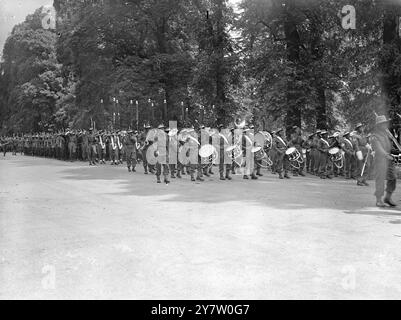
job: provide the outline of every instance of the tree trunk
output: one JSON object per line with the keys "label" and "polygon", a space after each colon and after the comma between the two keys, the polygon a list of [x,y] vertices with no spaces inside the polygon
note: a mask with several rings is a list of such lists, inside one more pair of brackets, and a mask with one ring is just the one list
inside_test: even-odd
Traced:
{"label": "tree trunk", "polygon": [[398,117],[394,117],[395,112],[400,113],[400,95],[397,91],[401,84],[401,78],[396,75],[394,71],[395,60],[397,57],[395,53],[401,51],[400,38],[397,33],[398,25],[397,21],[398,17],[397,8],[399,12],[399,5],[388,5],[385,6],[383,18],[383,45],[382,49],[383,53],[380,58],[381,62],[380,64],[382,73],[381,83],[383,100],[385,101],[385,110],[376,110],[380,113],[387,111],[392,118],[398,123],[399,123]]}
{"label": "tree trunk", "polygon": [[299,62],[300,38],[295,21],[294,21],[291,13],[294,9],[294,5],[293,0],[289,0],[286,9],[286,16],[285,20],[284,29],[286,41],[286,46],[287,56],[290,63],[293,69],[293,73],[288,80],[287,85],[287,95],[286,99],[288,108],[286,117],[285,122],[286,123],[287,135],[289,134],[293,126],[297,126],[301,127],[301,109],[297,102],[299,95],[296,86],[297,69]]}

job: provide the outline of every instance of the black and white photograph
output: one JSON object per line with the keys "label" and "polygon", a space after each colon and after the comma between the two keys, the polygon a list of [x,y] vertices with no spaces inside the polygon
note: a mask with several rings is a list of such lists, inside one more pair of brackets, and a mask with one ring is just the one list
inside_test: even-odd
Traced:
{"label": "black and white photograph", "polygon": [[401,192],[396,180],[401,177],[401,0],[0,0],[0,300],[86,300],[221,301],[190,306],[156,303],[146,311],[148,316],[183,318],[190,316],[246,315],[257,310],[243,301],[290,300],[401,300]]}

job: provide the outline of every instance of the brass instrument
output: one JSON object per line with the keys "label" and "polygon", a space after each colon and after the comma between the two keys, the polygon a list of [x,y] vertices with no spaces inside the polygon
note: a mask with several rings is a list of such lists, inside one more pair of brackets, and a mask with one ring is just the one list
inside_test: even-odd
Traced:
{"label": "brass instrument", "polygon": [[235,164],[236,164],[240,167],[242,167],[244,165],[245,161],[242,155],[242,143],[240,138],[238,138],[233,145],[227,148],[226,149],[225,151]]}

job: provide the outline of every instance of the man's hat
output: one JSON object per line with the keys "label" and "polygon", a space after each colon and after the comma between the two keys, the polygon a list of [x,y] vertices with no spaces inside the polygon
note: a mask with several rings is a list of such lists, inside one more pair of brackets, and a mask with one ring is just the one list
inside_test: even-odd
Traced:
{"label": "man's hat", "polygon": [[249,124],[249,129],[253,130],[255,128],[253,124],[251,124],[250,126]]}
{"label": "man's hat", "polygon": [[363,126],[363,124],[362,123],[358,123],[355,128],[355,130]]}
{"label": "man's hat", "polygon": [[378,125],[383,123],[387,123],[391,121],[390,119],[387,119],[385,115],[381,115],[376,117],[376,123],[374,124]]}
{"label": "man's hat", "polygon": [[164,129],[165,128],[164,124],[160,124],[158,127],[158,129]]}
{"label": "man's hat", "polygon": [[150,129],[151,128],[150,124],[145,124],[144,127],[146,129]]}

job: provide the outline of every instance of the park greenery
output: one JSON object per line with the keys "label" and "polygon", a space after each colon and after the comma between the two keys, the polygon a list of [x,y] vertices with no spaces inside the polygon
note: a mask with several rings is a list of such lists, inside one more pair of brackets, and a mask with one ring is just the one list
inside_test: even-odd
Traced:
{"label": "park greenery", "polygon": [[[300,126],[310,132],[319,129],[348,129],[358,122],[374,123],[374,112],[387,115],[398,121],[397,112],[401,113],[401,46],[399,16],[401,12],[401,2],[393,0],[242,0],[236,10],[225,0],[53,0],[57,15],[55,28],[44,28],[42,23],[47,13],[41,8],[27,17],[25,22],[15,26],[4,47],[0,70],[0,125],[3,134],[33,132],[74,128],[87,128],[95,123],[98,129],[140,127],[147,121],[154,125],[174,119],[182,126],[204,124],[208,126],[231,125],[238,117],[254,124],[260,129],[272,130],[282,127]],[[342,8],[348,5],[355,7],[356,19],[355,28],[344,28]]]}

